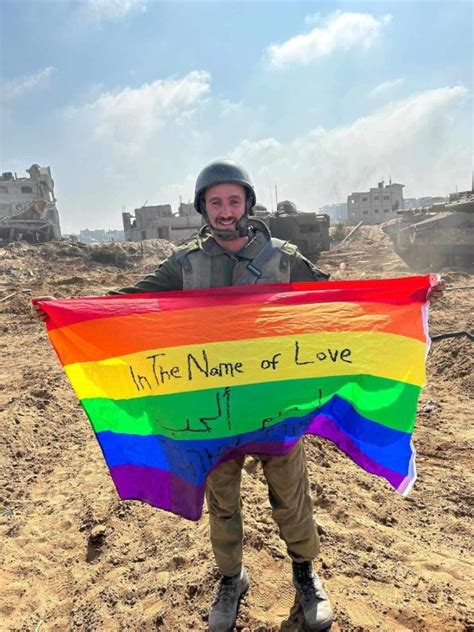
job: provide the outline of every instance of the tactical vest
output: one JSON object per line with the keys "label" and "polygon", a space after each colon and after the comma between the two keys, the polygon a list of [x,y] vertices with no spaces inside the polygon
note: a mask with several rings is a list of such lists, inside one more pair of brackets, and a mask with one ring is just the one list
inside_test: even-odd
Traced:
{"label": "tactical vest", "polygon": [[[294,245],[272,237],[262,248],[253,260],[239,260],[231,254],[222,254],[211,256],[202,249],[198,241],[192,243],[176,256],[182,267],[183,277],[183,289],[201,289],[213,287],[220,287],[226,285],[224,277],[219,278],[219,274],[216,270],[219,258],[229,256],[236,260],[232,276],[232,285],[284,283],[290,281],[290,258],[295,254],[297,249]],[[214,259],[214,271],[212,268]]]}

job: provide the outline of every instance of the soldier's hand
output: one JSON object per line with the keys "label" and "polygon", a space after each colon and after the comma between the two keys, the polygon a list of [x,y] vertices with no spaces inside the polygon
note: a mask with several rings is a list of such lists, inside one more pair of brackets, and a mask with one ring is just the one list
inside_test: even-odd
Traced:
{"label": "soldier's hand", "polygon": [[443,297],[445,288],[445,282],[441,280],[436,285],[432,286],[428,292],[427,298],[431,306],[434,304]]}
{"label": "soldier's hand", "polygon": [[[31,314],[34,319],[40,322],[46,322],[47,318],[48,318],[47,314],[42,311],[38,305],[34,302],[32,302],[31,307]],[[42,296],[40,297],[33,297],[31,301],[46,301],[57,300],[54,296]]]}

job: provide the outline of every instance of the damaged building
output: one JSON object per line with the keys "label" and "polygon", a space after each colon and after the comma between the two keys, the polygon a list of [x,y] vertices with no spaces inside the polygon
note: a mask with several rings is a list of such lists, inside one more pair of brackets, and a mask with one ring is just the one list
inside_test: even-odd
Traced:
{"label": "damaged building", "polygon": [[347,206],[349,223],[354,224],[361,222],[365,224],[380,224],[390,219],[397,217],[397,211],[404,209],[403,184],[389,182],[386,186],[382,180],[375,189],[375,186],[367,192],[353,192],[347,199]]}
{"label": "damaged building", "polygon": [[10,172],[3,173],[0,177],[0,240],[9,242],[22,240],[31,243],[38,243],[60,239],[61,235],[59,216],[54,193],[54,182],[51,175],[50,167],[41,167],[37,164],[33,164],[27,171],[29,177],[20,177]]}
{"label": "damaged building", "polygon": [[126,241],[140,241],[148,239],[163,239],[175,243],[179,243],[192,237],[202,227],[202,217],[195,211],[192,203],[180,203],[178,213],[173,214],[170,204],[140,207],[134,210],[134,216],[128,212],[121,213]]}

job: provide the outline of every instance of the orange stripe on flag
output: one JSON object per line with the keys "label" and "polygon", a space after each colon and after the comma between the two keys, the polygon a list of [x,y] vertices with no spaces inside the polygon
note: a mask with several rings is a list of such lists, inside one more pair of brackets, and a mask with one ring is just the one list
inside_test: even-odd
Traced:
{"label": "orange stripe on flag", "polygon": [[78,362],[97,361],[145,350],[199,344],[301,334],[331,332],[372,331],[397,334],[425,342],[421,311],[418,304],[404,305],[394,305],[374,303],[342,303],[291,305],[278,306],[249,304],[236,306],[226,306],[158,312],[84,321],[49,331],[49,335],[55,348],[60,350],[61,361],[65,365]]}

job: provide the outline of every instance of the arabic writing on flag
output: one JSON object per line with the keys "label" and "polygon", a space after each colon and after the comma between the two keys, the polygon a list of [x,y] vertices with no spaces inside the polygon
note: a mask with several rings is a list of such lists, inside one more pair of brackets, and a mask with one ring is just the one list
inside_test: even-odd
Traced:
{"label": "arabic writing on flag", "polygon": [[397,490],[407,494],[416,476],[412,438],[418,397],[425,380],[425,360],[428,348],[426,295],[435,279],[433,275],[395,279],[243,286],[150,294],[105,296],[42,302],[38,303],[47,316],[48,335],[89,418],[121,499],[138,499],[193,520],[201,517],[206,477],[220,462],[246,454],[286,455],[304,433],[329,438],[364,470],[383,477]]}

